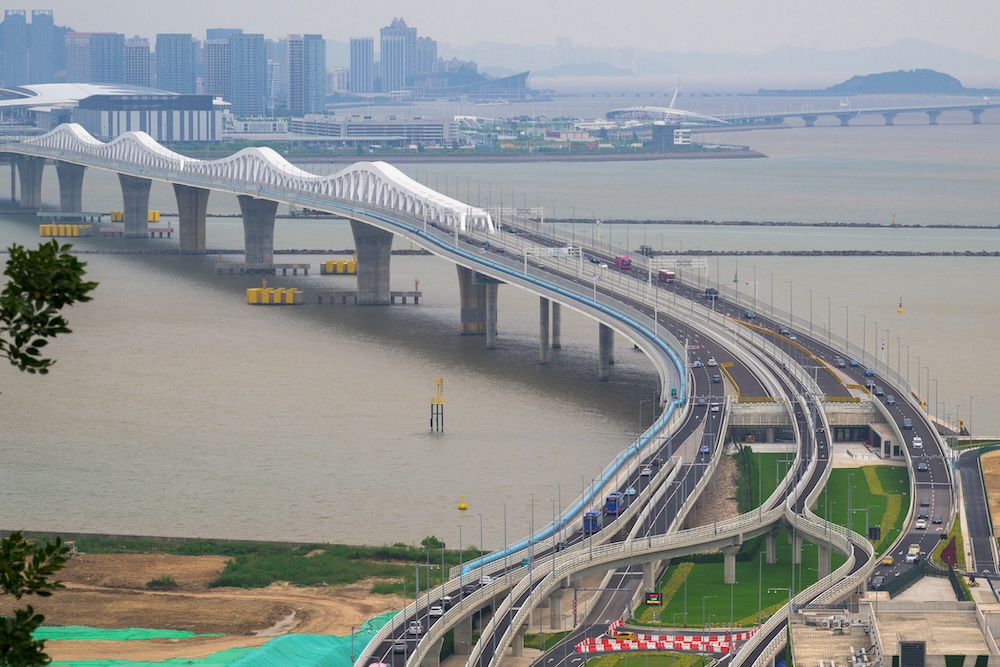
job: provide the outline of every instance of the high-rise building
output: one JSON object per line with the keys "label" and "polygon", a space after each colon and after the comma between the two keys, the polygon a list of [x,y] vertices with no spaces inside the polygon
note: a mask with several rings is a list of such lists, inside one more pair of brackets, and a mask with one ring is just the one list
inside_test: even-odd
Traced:
{"label": "high-rise building", "polygon": [[55,81],[56,63],[56,54],[62,50],[57,44],[57,35],[54,24],[53,14],[51,10],[32,10],[31,15],[31,23],[28,30],[30,55],[29,66],[29,83],[51,83]]}
{"label": "high-rise building", "polygon": [[155,46],[156,64],[156,87],[161,90],[165,90],[181,94],[196,94],[195,43],[192,34],[157,34]]}
{"label": "high-rise building", "polygon": [[3,21],[0,25],[0,59],[2,63],[0,70],[0,83],[5,86],[12,87],[28,83],[28,30],[25,10],[5,10]]}
{"label": "high-rise building", "polygon": [[202,92],[215,98],[229,99],[230,93],[229,83],[230,79],[229,44],[228,40],[207,40],[203,46],[202,53],[203,70],[202,85]]}
{"label": "high-rise building", "polygon": [[264,36],[260,34],[242,34],[230,36],[229,40],[230,90],[228,99],[232,113],[238,117],[265,117],[268,111],[267,68],[267,57]]}
{"label": "high-rise building", "polygon": [[283,38],[278,40],[265,40],[265,45],[267,60],[267,71],[268,109],[274,109],[280,107],[287,107],[289,86],[288,75],[288,40]]}
{"label": "high-rise building", "polygon": [[394,18],[389,26],[380,29],[381,46],[380,53],[382,84],[382,92],[390,92],[403,89],[407,86],[412,85],[416,68],[416,51],[417,29],[408,27],[403,18]]}
{"label": "high-rise building", "polygon": [[69,32],[65,36],[66,72],[66,81],[73,83],[85,83],[90,81],[90,33]]}
{"label": "high-rise building", "polygon": [[374,41],[372,37],[350,38],[350,64],[349,87],[352,92],[359,94],[366,94],[374,92]]}
{"label": "high-rise building", "polygon": [[213,40],[228,40],[231,36],[243,34],[243,30],[239,28],[211,28],[206,30],[206,41]]}
{"label": "high-rise building", "polygon": [[437,41],[429,37],[417,37],[416,44],[415,77],[424,77],[430,75],[434,70],[434,66],[438,58],[437,51]]}
{"label": "high-rise building", "polygon": [[[115,33],[91,33],[89,41],[90,63],[90,76],[89,83],[119,84],[125,83],[125,39],[123,34]],[[146,50],[148,56],[148,43]]]}
{"label": "high-rise building", "polygon": [[381,37],[380,67],[381,73],[381,92],[386,93],[403,90],[406,82],[405,71],[405,58],[406,50],[404,37],[396,35],[390,35]]}
{"label": "high-rise building", "polygon": [[146,38],[136,36],[124,41],[124,83],[129,85],[149,87],[151,83],[150,70],[150,56],[149,43]]}
{"label": "high-rise building", "polygon": [[325,108],[326,86],[326,43],[321,35],[313,34],[289,35],[287,42],[288,95],[287,102],[289,111],[296,114],[321,113]]}

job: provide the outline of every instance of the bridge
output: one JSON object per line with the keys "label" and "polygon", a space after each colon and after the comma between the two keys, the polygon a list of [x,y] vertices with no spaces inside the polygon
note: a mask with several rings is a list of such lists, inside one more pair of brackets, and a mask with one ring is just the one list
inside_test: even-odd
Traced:
{"label": "bridge", "polygon": [[[783,629],[794,606],[827,603],[859,594],[876,564],[870,542],[810,512],[828,476],[831,423],[878,422],[890,434],[879,443],[883,456],[911,461],[899,424],[908,417],[928,444],[929,463],[945,483],[937,487],[953,513],[951,470],[934,430],[904,379],[883,361],[857,354],[885,385],[894,386],[903,406],[894,414],[848,373],[830,368],[832,354],[851,353],[850,345],[787,314],[773,312],[750,323],[741,318],[739,294],[722,289],[718,298],[703,299],[704,284],[675,284],[669,291],[651,281],[655,268],[638,261],[630,271],[607,270],[584,261],[585,255],[610,259],[619,249],[575,246],[565,234],[519,217],[501,219],[420,185],[386,163],[359,163],[326,178],[310,174],[265,148],[246,149],[221,160],[198,160],[169,151],[141,133],[129,133],[103,144],[72,124],[23,142],[0,145],[12,164],[12,188],[19,183],[21,208],[39,209],[44,166],[55,162],[63,213],[79,212],[86,167],[118,172],[122,188],[126,236],[144,237],[151,181],[171,183],[178,202],[180,251],[204,253],[207,201],[213,191],[237,196],[242,211],[247,263],[273,264],[273,233],[278,202],[334,213],[350,220],[358,254],[358,303],[388,306],[391,236],[402,236],[457,265],[461,303],[460,333],[485,336],[487,350],[495,346],[497,289],[502,283],[524,289],[539,297],[539,362],[547,363],[551,349],[560,345],[560,309],[564,304],[598,322],[598,380],[607,380],[613,364],[615,332],[632,342],[649,357],[660,377],[659,416],[649,430],[624,450],[556,522],[503,552],[458,569],[439,592],[461,600],[432,624],[413,651],[403,651],[407,665],[434,665],[444,632],[455,629],[457,651],[468,656],[467,665],[495,666],[509,645],[517,651],[528,613],[547,600],[554,616],[567,589],[585,574],[641,566],[643,583],[650,586],[661,560],[720,547],[725,557],[727,581],[732,582],[736,550],[751,535],[768,535],[770,560],[777,526],[791,526],[798,550],[804,538],[820,545],[820,582],[794,596],[782,612],[771,617],[732,659],[739,664],[767,664],[784,641]],[[796,458],[780,488],[759,508],[740,517],[696,528],[682,528],[691,504],[706,487],[721,454],[721,442],[730,429],[787,429],[796,442]],[[578,532],[583,512],[607,491],[639,485],[637,501],[609,529],[587,535]],[[404,635],[407,618],[429,618],[428,601],[416,601],[403,610],[359,655],[355,667],[364,667],[374,655],[389,656],[388,643]],[[690,367],[703,351],[727,362],[726,386],[739,386],[738,400],[717,395],[725,410],[710,414],[703,398],[714,395],[713,378]],[[501,598],[478,642],[472,643],[472,615]],[[845,554],[846,564],[831,572],[830,552]],[[467,591],[466,580],[478,571],[483,584]],[[786,325],[798,328],[800,341],[780,332]],[[523,558],[534,564],[528,568],[509,567]],[[646,471],[657,461],[664,462],[654,476]],[[564,549],[562,535],[574,535]],[[689,345],[697,336],[701,350]]]}
{"label": "bridge", "polygon": [[1000,102],[982,101],[965,104],[893,106],[889,107],[854,108],[848,103],[841,103],[837,109],[827,110],[804,109],[796,112],[769,112],[754,114],[736,114],[719,116],[719,119],[732,127],[780,124],[789,119],[801,119],[807,127],[813,127],[820,118],[836,118],[843,127],[849,126],[852,120],[865,116],[881,115],[886,126],[893,126],[898,115],[907,114],[925,114],[930,125],[937,125],[941,114],[952,112],[969,112],[972,124],[981,124],[982,113],[991,109],[1000,109]]}

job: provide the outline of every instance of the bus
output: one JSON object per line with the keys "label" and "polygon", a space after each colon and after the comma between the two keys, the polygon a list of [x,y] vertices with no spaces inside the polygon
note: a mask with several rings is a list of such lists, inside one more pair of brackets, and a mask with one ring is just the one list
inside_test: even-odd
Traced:
{"label": "bus", "polygon": [[624,255],[619,255],[615,257],[615,267],[621,270],[631,270],[632,266],[632,260],[628,256]]}
{"label": "bus", "polygon": [[591,535],[597,532],[601,529],[601,523],[600,514],[595,511],[589,511],[584,514],[583,521],[583,531],[584,535]]}
{"label": "bus", "polygon": [[669,270],[664,270],[662,269],[658,271],[657,278],[658,282],[663,283],[671,284],[675,283],[676,275],[675,271]]}
{"label": "bus", "polygon": [[621,511],[622,507],[623,495],[619,492],[612,492],[607,496],[604,508],[604,514],[613,514],[617,515]]}

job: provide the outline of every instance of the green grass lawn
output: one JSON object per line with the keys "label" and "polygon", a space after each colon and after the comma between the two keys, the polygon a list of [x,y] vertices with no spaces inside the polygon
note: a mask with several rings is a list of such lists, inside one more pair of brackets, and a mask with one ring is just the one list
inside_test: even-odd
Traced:
{"label": "green grass lawn", "polygon": [[[817,514],[839,525],[848,526],[863,536],[866,532],[866,523],[881,526],[881,538],[873,543],[879,553],[894,541],[901,532],[910,501],[909,492],[909,473],[904,466],[871,466],[866,468],[834,469],[814,509]],[[873,473],[877,481],[877,485],[870,484]]]}
{"label": "green grass lawn", "polygon": [[[641,624],[650,627],[678,628],[729,627],[731,619],[734,627],[750,627],[757,624],[759,617],[765,618],[788,601],[789,588],[793,589],[793,595],[817,581],[818,569],[818,546],[803,542],[801,563],[795,566],[793,582],[792,553],[786,529],[782,529],[776,539],[776,564],[765,563],[763,539],[759,550],[748,560],[736,560],[736,584],[723,584],[724,564],[720,559],[716,562],[691,562],[686,559],[675,560],[667,570],[659,586],[665,604],[660,609],[642,604],[635,613]],[[683,583],[674,589],[670,586],[673,575],[682,567],[691,569]],[[832,569],[839,567],[846,559],[835,552],[832,557]]]}
{"label": "green grass lawn", "polygon": [[[739,498],[741,502],[740,509],[745,512],[760,506],[762,500],[766,500],[777,487],[779,481],[783,479],[794,458],[794,452],[784,453],[748,453],[747,458],[749,465],[749,471],[743,466],[741,457],[736,458],[739,464],[740,476],[738,484],[740,489]],[[743,503],[748,493],[744,490],[749,485],[751,501],[749,504]]]}

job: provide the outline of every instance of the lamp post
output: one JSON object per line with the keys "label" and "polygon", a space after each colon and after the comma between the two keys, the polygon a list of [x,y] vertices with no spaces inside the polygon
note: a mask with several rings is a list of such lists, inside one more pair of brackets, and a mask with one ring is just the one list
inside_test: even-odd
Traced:
{"label": "lamp post", "polygon": [[971,437],[972,432],[973,406],[973,400],[976,396],[970,396],[969,401],[969,425],[967,429]]}
{"label": "lamp post", "polygon": [[705,612],[705,604],[707,599],[712,598],[717,598],[717,595],[707,595],[703,597],[703,606],[702,621],[703,627],[708,627],[704,620],[706,619]]}
{"label": "lamp post", "polygon": [[484,574],[484,570],[485,564],[483,556],[484,556],[483,533],[483,525],[482,514],[480,513],[478,514],[480,526],[480,537],[479,550],[480,570],[481,574],[480,581],[482,581]]}
{"label": "lamp post", "polygon": [[870,528],[869,515],[869,510],[875,506],[870,506],[863,508],[853,508],[851,513],[856,512],[864,511],[866,518],[866,528],[864,534],[866,538],[870,540],[869,533]]}
{"label": "lamp post", "polygon": [[828,305],[827,335],[828,341],[832,343],[832,326],[831,322],[832,308],[832,298],[828,296],[823,298],[827,299]]}
{"label": "lamp post", "polygon": [[865,359],[866,351],[866,331],[867,333],[866,324],[866,315],[862,313],[861,315],[863,322],[863,335],[862,348],[863,352],[862,357],[862,362],[867,365],[867,360]]}
{"label": "lamp post", "polygon": [[938,410],[938,379],[934,377],[935,395],[935,417],[936,421],[939,417]]}
{"label": "lamp post", "polygon": [[809,316],[809,331],[811,335],[812,333],[813,327],[812,323],[813,319],[813,288],[807,288],[810,298],[809,305],[810,303]]}
{"label": "lamp post", "polygon": [[907,350],[907,359],[906,380],[908,386],[910,382],[910,346],[906,344]]}
{"label": "lamp post", "polygon": [[847,347],[848,352],[850,352],[849,347],[850,343],[849,338],[849,305],[844,305],[845,311],[845,340]]}
{"label": "lamp post", "polygon": [[464,554],[462,544],[462,527],[460,523],[458,526],[459,532],[460,569],[460,605],[464,607],[464,587],[463,583],[464,563]]}
{"label": "lamp post", "polygon": [[774,285],[773,277],[773,273],[768,273],[769,281],[770,285],[769,292],[770,312],[772,320],[774,319],[774,293],[773,289]]}
{"label": "lamp post", "polygon": [[789,321],[790,325],[794,327],[793,299],[793,284],[791,280],[784,281],[789,284]]}

